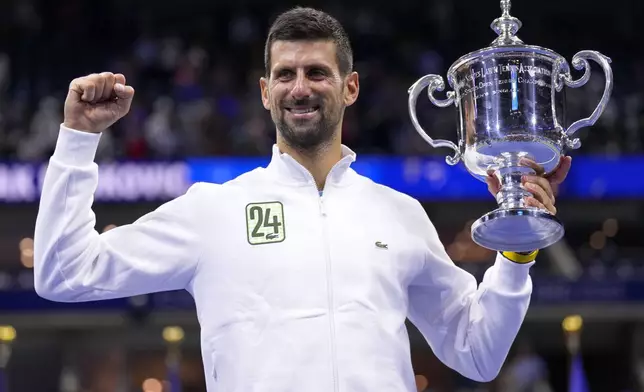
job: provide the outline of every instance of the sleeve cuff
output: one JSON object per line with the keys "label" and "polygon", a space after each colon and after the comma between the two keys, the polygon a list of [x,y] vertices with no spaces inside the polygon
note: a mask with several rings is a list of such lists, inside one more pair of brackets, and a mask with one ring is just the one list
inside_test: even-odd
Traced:
{"label": "sleeve cuff", "polygon": [[68,128],[61,124],[55,149],[52,158],[60,163],[72,166],[86,166],[94,162],[94,161],[101,135],[100,133],[91,133]]}
{"label": "sleeve cuff", "polygon": [[518,292],[523,290],[527,286],[525,286],[529,279],[529,273],[530,269],[535,262],[517,263],[508,259],[501,254],[498,255],[495,267],[497,269],[496,280],[496,284],[509,290],[512,292]]}

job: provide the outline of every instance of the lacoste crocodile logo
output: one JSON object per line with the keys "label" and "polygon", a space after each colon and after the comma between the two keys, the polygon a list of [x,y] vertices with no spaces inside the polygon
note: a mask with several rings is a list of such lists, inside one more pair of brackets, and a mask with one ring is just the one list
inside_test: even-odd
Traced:
{"label": "lacoste crocodile logo", "polygon": [[383,243],[379,241],[377,241],[376,243],[375,241],[375,246],[382,249],[388,249],[388,244]]}

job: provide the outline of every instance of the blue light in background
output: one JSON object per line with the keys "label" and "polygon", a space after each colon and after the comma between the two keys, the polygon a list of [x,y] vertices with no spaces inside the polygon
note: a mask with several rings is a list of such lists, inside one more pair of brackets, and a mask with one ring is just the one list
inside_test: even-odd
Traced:
{"label": "blue light in background", "polygon": [[[419,199],[428,200],[456,200],[489,199],[487,186],[470,175],[462,164],[451,166],[447,165],[442,158],[365,156],[359,156],[352,167],[359,173],[377,182]],[[623,198],[633,198],[644,197],[644,156],[630,156],[615,158],[584,156],[574,157],[571,171],[560,190],[560,197],[588,199]],[[187,160],[191,182],[202,182],[223,183],[257,167],[266,167],[270,158],[213,158],[213,159]]]}
{"label": "blue light in background", "polygon": [[[169,162],[114,162],[99,165],[99,185],[95,194],[95,202],[165,201],[180,196],[194,182],[224,183],[254,169],[268,166],[270,157],[250,158],[235,157],[231,158],[208,158]],[[469,174],[463,164],[448,166],[443,158],[379,156],[359,156],[352,167],[359,173],[375,181],[423,201],[491,200],[487,186]],[[572,199],[621,199],[644,198],[644,156],[625,156],[617,158],[581,156],[574,158],[571,170],[557,197]],[[42,164],[4,163],[0,165],[0,203],[33,203],[39,199],[46,166]]]}

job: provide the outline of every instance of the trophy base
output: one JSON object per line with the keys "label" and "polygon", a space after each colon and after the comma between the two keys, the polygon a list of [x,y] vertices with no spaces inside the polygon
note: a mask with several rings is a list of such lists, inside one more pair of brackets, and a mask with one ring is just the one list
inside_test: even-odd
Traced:
{"label": "trophy base", "polygon": [[559,241],[564,236],[564,227],[560,220],[553,215],[540,209],[532,207],[516,207],[518,208],[498,209],[484,215],[473,223],[471,231],[473,241],[479,245],[488,249],[497,251],[528,252],[545,248]]}

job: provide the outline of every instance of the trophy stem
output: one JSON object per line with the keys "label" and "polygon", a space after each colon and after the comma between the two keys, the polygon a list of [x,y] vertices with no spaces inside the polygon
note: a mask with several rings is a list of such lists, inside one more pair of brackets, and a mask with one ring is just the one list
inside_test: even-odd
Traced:
{"label": "trophy stem", "polygon": [[496,196],[497,203],[501,209],[518,208],[522,208],[526,207],[525,198],[532,195],[532,194],[523,188],[521,179],[523,175],[532,175],[536,173],[532,168],[520,165],[520,160],[528,155],[524,153],[505,153],[498,159],[499,165],[494,174],[499,180],[501,187]]}
{"label": "trophy stem", "polygon": [[563,225],[554,215],[542,209],[526,205],[525,197],[533,195],[522,187],[521,176],[535,174],[534,170],[520,164],[521,159],[528,157],[527,153],[520,152],[518,153],[504,153],[496,158],[496,168],[494,175],[499,179],[501,188],[496,197],[499,208],[484,215],[472,224],[472,238],[474,242],[483,247],[497,251],[506,251],[525,252],[544,248],[560,240],[564,233]]}

